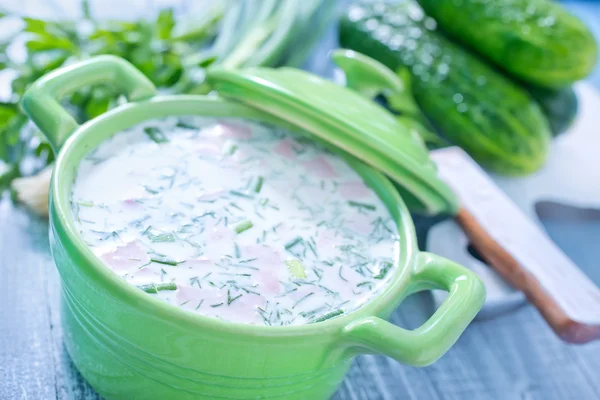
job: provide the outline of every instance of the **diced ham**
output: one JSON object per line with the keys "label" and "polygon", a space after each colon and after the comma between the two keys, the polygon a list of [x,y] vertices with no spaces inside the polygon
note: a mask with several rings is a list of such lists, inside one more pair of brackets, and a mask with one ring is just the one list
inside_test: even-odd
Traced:
{"label": "diced ham", "polygon": [[348,227],[353,230],[360,234],[367,235],[372,232],[373,228],[372,223],[372,218],[367,215],[363,215],[357,213],[352,219],[351,221],[347,223]]}
{"label": "diced ham", "polygon": [[220,143],[204,142],[200,143],[196,146],[195,151],[199,154],[205,156],[220,156],[222,152],[222,146]]}
{"label": "diced ham", "polygon": [[123,205],[129,208],[129,207],[134,208],[138,208],[141,206],[139,202],[135,199],[131,198],[129,198],[123,201]]}
{"label": "diced ham", "polygon": [[101,259],[115,271],[124,272],[138,268],[148,263],[150,259],[145,250],[139,241],[135,240],[117,248],[113,251],[101,255]]}
{"label": "diced ham", "polygon": [[280,253],[276,249],[263,245],[249,245],[245,246],[241,249],[242,253],[242,258],[247,259],[257,259],[251,263],[255,264],[260,264],[275,268],[275,267],[284,265],[283,259]]}
{"label": "diced ham", "polygon": [[186,302],[186,305],[192,305],[195,307],[197,304],[203,297],[206,293],[203,292],[201,288],[179,285],[176,292],[175,300],[179,306],[180,305]]}
{"label": "diced ham", "polygon": [[328,163],[324,157],[318,156],[312,160],[303,163],[306,169],[313,174],[319,177],[324,178],[328,178],[335,177],[338,175],[334,168]]}
{"label": "diced ham", "polygon": [[235,123],[231,122],[220,122],[212,128],[205,129],[205,135],[236,139],[250,139],[252,136],[252,131],[250,127]]}
{"label": "diced ham", "polygon": [[226,192],[225,190],[221,189],[218,190],[209,192],[199,195],[197,199],[201,201],[214,201],[222,197]]}
{"label": "diced ham", "polygon": [[361,181],[354,181],[350,182],[344,182],[339,185],[339,191],[346,199],[350,200],[357,199],[361,199],[369,197],[371,193],[370,189]]}
{"label": "diced ham", "polygon": [[284,139],[279,142],[274,148],[274,152],[286,158],[290,159],[294,159],[296,158],[296,154],[294,150],[294,141],[290,139]]}

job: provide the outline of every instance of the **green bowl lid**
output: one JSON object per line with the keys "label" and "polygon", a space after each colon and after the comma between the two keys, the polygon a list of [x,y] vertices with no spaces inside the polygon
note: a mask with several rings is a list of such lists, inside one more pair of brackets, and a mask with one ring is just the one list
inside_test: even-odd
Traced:
{"label": "green bowl lid", "polygon": [[348,88],[338,85],[307,72],[291,68],[252,68],[240,70],[212,69],[207,73],[207,81],[222,97],[234,99],[278,117],[299,127],[383,172],[396,183],[404,199],[412,209],[430,214],[444,213],[455,214],[458,206],[458,200],[450,188],[438,178],[436,169],[421,138],[399,122],[385,109]]}

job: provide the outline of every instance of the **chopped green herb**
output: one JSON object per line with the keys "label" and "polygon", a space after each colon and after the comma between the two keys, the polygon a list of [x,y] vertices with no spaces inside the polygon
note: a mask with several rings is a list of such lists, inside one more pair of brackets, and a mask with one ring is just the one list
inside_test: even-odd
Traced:
{"label": "chopped green herb", "polygon": [[389,271],[393,266],[393,264],[391,262],[387,261],[385,261],[381,267],[381,268],[377,274],[372,277],[375,279],[384,279],[387,274]]}
{"label": "chopped green herb", "polygon": [[240,294],[237,296],[232,298],[230,294],[230,292],[228,289],[227,295],[228,299],[227,302],[228,306],[236,300],[243,296],[244,295]]}
{"label": "chopped green herb", "polygon": [[171,283],[154,283],[142,285],[138,286],[138,288],[148,293],[154,293],[154,294],[164,290],[171,291],[177,290],[177,285],[173,282],[169,282]]}
{"label": "chopped green herb", "polygon": [[187,123],[181,120],[179,120],[176,125],[177,127],[185,129],[193,130],[197,130],[198,128],[198,127]]}
{"label": "chopped green herb", "polygon": [[315,292],[311,292],[303,297],[297,301],[296,302],[292,307],[292,309],[293,309],[309,297],[315,294],[313,293]]}
{"label": "chopped green herb", "polygon": [[251,199],[253,197],[249,195],[235,190],[229,190],[230,194],[240,197]]}
{"label": "chopped green herb", "polygon": [[150,261],[156,263],[172,266],[176,266],[179,264],[183,263],[183,261],[177,261],[164,256],[155,256],[150,258]]}
{"label": "chopped green herb", "polygon": [[348,204],[351,206],[368,210],[372,211],[376,210],[376,206],[372,205],[373,204],[362,203],[354,201],[348,201]]}
{"label": "chopped green herb", "polygon": [[223,305],[224,303],[223,302],[219,303],[210,305],[210,307],[215,308]]}
{"label": "chopped green herb", "polygon": [[342,275],[342,270],[343,266],[340,266],[338,274],[340,278],[341,279],[346,282],[348,282],[347,279],[345,279]]}
{"label": "chopped green herb", "polygon": [[304,242],[304,240],[303,238],[298,236],[283,246],[287,250],[289,250],[298,244]]}
{"label": "chopped green herb", "polygon": [[248,220],[246,220],[239,222],[235,227],[235,232],[239,234],[253,227],[253,223],[252,222]]}
{"label": "chopped green herb", "polygon": [[204,301],[204,299],[203,299],[201,300],[200,300],[198,304],[195,308],[195,310],[198,310],[200,308]]}
{"label": "chopped green herb", "polygon": [[145,129],[144,127],[144,132],[150,139],[159,144],[168,142],[169,140],[165,135],[159,128],[155,127],[146,127]]}
{"label": "chopped green herb", "polygon": [[152,242],[156,243],[165,242],[174,242],[175,240],[175,236],[171,233],[162,233],[157,235],[149,234],[148,233],[148,237]]}
{"label": "chopped green herb", "polygon": [[333,318],[340,315],[344,313],[344,311],[340,309],[333,311],[326,314],[321,317],[311,321],[311,323],[315,323],[322,322],[329,319]]}

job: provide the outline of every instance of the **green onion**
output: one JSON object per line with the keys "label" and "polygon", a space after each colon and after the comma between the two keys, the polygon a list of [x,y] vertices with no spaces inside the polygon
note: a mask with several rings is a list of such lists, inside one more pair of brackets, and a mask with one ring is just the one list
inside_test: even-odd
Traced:
{"label": "green onion", "polygon": [[235,230],[237,234],[239,234],[253,227],[253,223],[249,220],[245,220],[240,222],[235,226]]}
{"label": "green onion", "polygon": [[307,277],[306,274],[305,269],[303,265],[299,260],[294,259],[292,260],[287,260],[286,263],[287,266],[289,271],[293,276],[297,278],[304,279]]}
{"label": "green onion", "polygon": [[77,204],[81,206],[89,207],[93,207],[94,205],[95,204],[91,201],[80,200],[76,202],[78,203]]}
{"label": "green onion", "polygon": [[169,140],[161,130],[155,127],[147,127],[143,129],[145,133],[150,139],[159,144],[168,142]]}
{"label": "green onion", "polygon": [[254,188],[254,192],[259,193],[261,190],[263,183],[264,180],[262,176],[258,176],[255,180],[253,190]]}
{"label": "green onion", "polygon": [[175,236],[171,233],[163,233],[156,235],[148,234],[149,239],[153,242],[155,243],[166,242],[174,242],[175,240]]}
{"label": "green onion", "polygon": [[152,293],[154,294],[164,290],[171,291],[177,290],[177,285],[173,282],[169,282],[171,283],[154,283],[142,285],[138,286],[138,288],[148,293]]}

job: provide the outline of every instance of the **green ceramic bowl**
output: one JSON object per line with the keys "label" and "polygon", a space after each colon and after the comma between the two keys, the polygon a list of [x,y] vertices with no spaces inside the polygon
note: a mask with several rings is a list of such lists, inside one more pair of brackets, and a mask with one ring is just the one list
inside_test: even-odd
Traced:
{"label": "green ceramic bowl", "polygon": [[[281,327],[253,326],[220,321],[179,309],[152,297],[130,285],[107,269],[78,236],[70,206],[70,193],[79,162],[88,152],[110,136],[145,120],[175,115],[195,115],[247,118],[269,122],[293,129],[287,122],[241,104],[213,97],[193,96],[155,96],[155,88],[140,72],[122,59],[103,56],[50,73],[34,84],[24,98],[23,107],[48,138],[58,153],[51,187],[50,204],[50,240],[53,257],[61,276],[63,304],[62,315],[67,349],[77,368],[95,389],[107,399],[180,399],[195,398],[218,399],[278,398],[293,399],[322,399],[333,393],[356,355],[368,353],[384,354],[406,364],[421,366],[433,362],[445,353],[475,316],[484,301],[484,289],[478,278],[466,269],[440,257],[417,250],[413,223],[404,203],[387,178],[375,170],[349,157],[349,162],[381,197],[397,223],[401,249],[395,274],[389,286],[371,301],[355,312],[323,322],[308,325]],[[116,85],[131,101],[81,126],[58,104],[59,97],[82,86],[103,82]],[[418,329],[410,331],[398,327],[385,320],[408,294],[431,288],[440,288],[449,291],[447,299],[429,320]]]}

